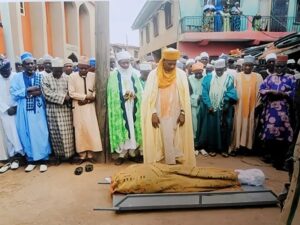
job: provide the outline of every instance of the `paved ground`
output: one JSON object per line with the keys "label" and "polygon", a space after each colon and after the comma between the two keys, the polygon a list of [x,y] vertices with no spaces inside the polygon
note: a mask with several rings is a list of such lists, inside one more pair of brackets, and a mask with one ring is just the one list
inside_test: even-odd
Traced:
{"label": "paved ground", "polygon": [[[110,224],[127,225],[131,224],[156,225],[187,225],[191,224],[206,225],[276,225],[280,213],[280,209],[275,207],[269,208],[220,209],[175,211],[141,212],[135,213],[117,214],[107,211],[93,211],[93,207],[111,207],[111,200],[109,192],[109,185],[99,185],[97,182],[119,170],[127,166],[128,164],[117,167],[112,164],[96,164],[93,172],[76,176],[72,173],[77,166],[64,163],[57,167],[53,166],[45,173],[41,174],[37,169],[30,173],[25,173],[23,168],[0,175],[0,225],[54,225],[81,224],[85,225],[99,224],[103,225]],[[270,188],[277,194],[281,192],[283,183],[288,180],[288,176],[286,172],[278,171],[268,165],[263,163],[257,157],[248,157],[222,158],[220,155],[214,158],[197,156],[197,166],[207,166],[239,169],[254,168],[259,168],[263,170],[267,177],[266,186]]]}

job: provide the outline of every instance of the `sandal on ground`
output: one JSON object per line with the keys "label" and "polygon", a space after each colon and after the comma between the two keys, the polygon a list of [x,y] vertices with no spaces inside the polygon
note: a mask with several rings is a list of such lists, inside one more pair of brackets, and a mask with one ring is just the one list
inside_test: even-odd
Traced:
{"label": "sandal on ground", "polygon": [[120,157],[116,159],[115,164],[116,165],[120,165],[124,163],[125,161],[125,159],[121,157]]}
{"label": "sandal on ground", "polygon": [[217,154],[214,152],[210,152],[208,153],[211,157],[215,157]]}
{"label": "sandal on ground", "polygon": [[236,151],[233,151],[228,154],[233,157],[237,156],[237,155]]}
{"label": "sandal on ground", "polygon": [[203,156],[207,157],[209,154],[203,149],[201,149],[200,152]]}
{"label": "sandal on ground", "polygon": [[85,167],[85,171],[88,172],[94,171],[93,170],[93,165],[91,164],[87,164]]}
{"label": "sandal on ground", "polygon": [[0,168],[0,173],[4,173],[11,168],[11,163],[8,163],[4,165]]}
{"label": "sandal on ground", "polygon": [[25,172],[30,172],[35,169],[36,165],[30,164],[26,166],[28,167],[25,168]]}
{"label": "sandal on ground", "polygon": [[228,158],[230,156],[226,153],[224,152],[220,154],[222,155],[222,156],[226,158]]}
{"label": "sandal on ground", "polygon": [[14,160],[11,164],[11,170],[15,170],[19,168],[19,161],[18,160]]}
{"label": "sandal on ground", "polygon": [[77,167],[74,172],[75,175],[81,175],[83,171],[83,167]]}
{"label": "sandal on ground", "polygon": [[41,173],[46,172],[48,168],[47,165],[43,164],[41,164],[40,167],[40,171]]}

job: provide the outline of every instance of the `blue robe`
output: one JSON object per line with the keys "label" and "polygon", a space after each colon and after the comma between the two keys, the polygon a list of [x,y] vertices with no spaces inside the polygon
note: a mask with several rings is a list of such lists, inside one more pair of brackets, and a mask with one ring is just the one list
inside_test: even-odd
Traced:
{"label": "blue robe", "polygon": [[29,97],[26,90],[29,86],[41,86],[41,81],[42,77],[40,74],[36,73],[30,77],[27,76],[24,71],[24,73],[19,73],[12,79],[11,83],[10,92],[13,97],[17,103],[16,125],[20,139],[28,161],[47,160],[51,151],[48,128],[47,124],[46,111],[45,101],[43,96]]}
{"label": "blue robe", "polygon": [[203,78],[202,85],[202,98],[204,105],[203,106],[204,115],[202,119],[201,129],[199,141],[201,146],[205,149],[210,152],[220,152],[218,153],[226,152],[227,154],[230,143],[233,124],[234,107],[233,106],[238,99],[237,92],[234,86],[234,82],[232,76],[223,74],[223,76],[229,76],[226,81],[226,89],[224,93],[223,98],[222,109],[219,109],[212,113],[207,112],[212,105],[209,93],[210,93],[210,88],[213,75],[208,75]]}

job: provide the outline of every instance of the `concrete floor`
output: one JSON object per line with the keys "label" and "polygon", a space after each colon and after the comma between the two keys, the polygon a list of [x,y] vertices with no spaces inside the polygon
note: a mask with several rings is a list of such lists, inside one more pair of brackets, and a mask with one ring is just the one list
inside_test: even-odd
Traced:
{"label": "concrete floor", "polygon": [[[280,209],[275,207],[267,208],[220,209],[192,210],[176,211],[136,212],[132,213],[118,214],[108,211],[92,211],[96,207],[112,207],[109,185],[99,185],[97,182],[112,175],[121,169],[129,165],[129,163],[121,166],[116,166],[112,164],[95,164],[93,172],[89,173],[84,172],[79,176],[75,176],[73,172],[76,166],[65,163],[58,166],[52,166],[48,168],[48,171],[42,174],[36,169],[30,173],[25,173],[23,167],[15,171],[9,171],[4,174],[0,174],[0,225],[54,225],[81,224],[85,225],[94,224],[109,225],[113,224],[122,225],[140,224],[147,225],[187,225],[191,224],[204,225],[276,225],[280,213]],[[204,166],[239,169],[256,168],[263,170],[267,178],[265,186],[272,189],[277,194],[281,192],[284,183],[288,181],[288,173],[281,171],[277,171],[270,166],[262,162],[256,157],[241,156],[237,157],[224,158],[220,156],[213,158],[209,157],[197,156],[197,166]]]}

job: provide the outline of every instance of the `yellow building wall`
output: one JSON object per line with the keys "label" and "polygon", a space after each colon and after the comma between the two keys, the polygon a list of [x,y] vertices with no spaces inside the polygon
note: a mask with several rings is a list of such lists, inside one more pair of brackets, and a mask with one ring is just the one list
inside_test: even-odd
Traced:
{"label": "yellow building wall", "polygon": [[31,30],[30,16],[30,12],[29,3],[27,2],[24,3],[25,15],[21,15],[22,27],[23,39],[24,51],[32,52],[33,49],[32,48]]}

